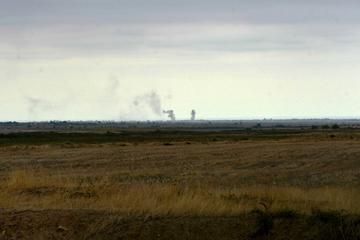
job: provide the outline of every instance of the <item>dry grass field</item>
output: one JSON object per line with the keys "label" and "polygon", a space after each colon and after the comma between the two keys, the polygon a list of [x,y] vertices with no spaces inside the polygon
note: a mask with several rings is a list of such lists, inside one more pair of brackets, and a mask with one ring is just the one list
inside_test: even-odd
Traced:
{"label": "dry grass field", "polygon": [[[220,239],[235,239],[219,231],[208,236],[203,235],[215,224],[244,227],[249,230],[237,230],[237,239],[246,239],[250,236],[259,239],[270,239],[272,231],[282,232],[288,225],[281,223],[284,216],[299,225],[297,235],[292,238],[304,238],[300,230],[313,224],[306,219],[317,214],[331,227],[334,221],[346,222],[349,216],[358,216],[360,212],[360,144],[357,132],[312,132],[301,134],[297,133],[279,137],[235,139],[226,135],[201,141],[190,134],[178,139],[158,139],[142,141],[120,141],[96,143],[67,142],[63,143],[19,144],[13,142],[0,147],[0,207],[2,211],[0,218],[0,239],[31,239],[37,234],[44,239],[63,239],[146,239],[145,234],[150,239],[176,239],[171,233],[182,232],[187,229],[189,239]],[[351,222],[351,230],[342,229],[336,236],[345,239],[359,239],[360,219]],[[38,232],[33,230],[39,224],[43,224],[51,216],[63,222]],[[172,225],[174,229],[168,235],[151,236],[155,232],[165,233],[158,227]],[[75,226],[88,234],[75,234],[72,227],[77,218]],[[198,224],[205,229],[200,233],[190,229]],[[271,223],[276,216],[280,216],[280,225]],[[318,239],[316,233],[310,233],[308,239]],[[155,222],[148,223],[149,219],[159,219]],[[179,234],[178,239],[185,239],[184,235]],[[138,236],[140,230],[147,232]],[[125,222],[124,215],[131,219]],[[223,231],[228,232],[227,227],[223,226]],[[115,232],[122,232],[121,238]],[[104,234],[96,235],[106,229]],[[115,227],[113,222],[120,221]],[[98,219],[104,219],[99,224]],[[139,226],[134,231],[133,226]]]}

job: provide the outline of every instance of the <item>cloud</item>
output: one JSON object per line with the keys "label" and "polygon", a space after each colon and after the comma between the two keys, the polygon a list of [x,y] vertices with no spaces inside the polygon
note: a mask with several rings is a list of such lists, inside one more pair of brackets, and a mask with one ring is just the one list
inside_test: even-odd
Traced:
{"label": "cloud", "polygon": [[[340,0],[319,0],[315,1],[309,0],[299,1],[277,0],[225,0],[221,1],[215,0],[201,0],[197,1],[189,0],[154,0],[150,1],[140,0],[108,0],[104,1],[96,0],[71,0],[65,1],[31,0],[24,1],[20,0],[4,1],[0,10],[1,25],[47,25],[77,23],[81,25],[93,25],[94,23],[102,25],[111,23],[124,24],[144,22],[152,23],[171,22],[207,22],[211,21],[216,22],[242,22],[266,24],[297,23],[307,22],[307,23],[335,21],[346,22],[358,22],[360,17],[357,11],[360,3],[355,0],[347,0],[346,4]],[[343,14],[345,10],[347,14]]]}
{"label": "cloud", "polygon": [[311,46],[318,51],[325,51],[334,49],[338,51],[343,48],[351,48],[353,44],[357,44],[360,40],[360,30],[354,26],[328,25],[299,25],[294,27],[290,24],[274,25],[253,25],[233,22],[235,23],[207,23],[189,24],[185,23],[179,24],[174,23],[152,24],[145,23],[120,26],[115,25],[96,28],[89,26],[70,26],[35,28],[28,28],[20,31],[12,29],[8,30],[0,28],[0,35],[4,36],[0,41],[0,59],[16,59],[20,55],[22,60],[35,59],[55,59],[62,58],[67,59],[84,57],[88,58],[103,57],[147,57],[151,58],[162,57],[167,54],[179,55],[183,52],[201,54],[205,52],[231,52],[235,53],[281,51],[304,51]]}
{"label": "cloud", "polygon": [[[66,1],[44,0],[14,0],[2,2],[0,10],[0,64],[1,102],[11,103],[11,107],[3,107],[10,104],[2,104],[2,118],[6,119],[31,117],[37,119],[67,118],[72,119],[112,119],[120,115],[120,119],[160,119],[162,108],[176,110],[178,118],[188,118],[189,110],[194,107],[211,116],[231,116],[245,114],[256,117],[258,113],[270,115],[279,115],[283,109],[281,104],[300,107],[298,103],[289,101],[297,93],[301,99],[305,94],[308,99],[317,99],[318,105],[313,100],[303,106],[302,110],[294,113],[306,113],[310,107],[314,113],[322,108],[320,99],[326,99],[326,93],[339,98],[338,87],[324,91],[324,86],[337,82],[351,88],[352,96],[359,96],[358,90],[360,29],[359,1],[321,0],[290,1],[286,0],[149,0],[70,0]],[[356,113],[357,105],[341,100],[338,105],[355,108],[349,112]],[[171,101],[160,93],[173,92],[175,97]],[[61,113],[55,110],[56,106],[61,106]],[[267,97],[266,92],[272,92],[271,99]],[[23,89],[19,98],[19,89]],[[281,82],[281,89],[277,84]]]}
{"label": "cloud", "polygon": [[243,51],[296,50],[315,37],[324,41],[340,42],[345,40],[353,43],[359,41],[359,34],[360,16],[358,12],[360,2],[351,0],[344,4],[341,0],[313,1],[307,0],[303,1],[267,0],[250,1],[228,0],[221,1],[213,0],[202,1],[182,0],[155,0],[151,1],[137,0],[130,1],[118,0],[97,1],[91,0],[50,1],[46,0],[30,0],[26,1],[15,0],[3,2],[0,11],[0,58],[11,58],[20,53],[25,58],[68,58],[86,56],[133,54],[162,51],[170,49],[176,51],[184,49],[192,51]]}

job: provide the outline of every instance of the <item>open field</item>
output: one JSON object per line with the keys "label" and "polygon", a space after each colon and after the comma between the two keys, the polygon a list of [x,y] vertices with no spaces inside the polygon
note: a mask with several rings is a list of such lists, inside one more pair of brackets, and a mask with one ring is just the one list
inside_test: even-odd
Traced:
{"label": "open field", "polygon": [[0,135],[0,239],[250,239],[360,239],[360,133],[356,130],[303,130],[227,131],[207,132],[144,130],[108,131],[102,133],[21,133]]}

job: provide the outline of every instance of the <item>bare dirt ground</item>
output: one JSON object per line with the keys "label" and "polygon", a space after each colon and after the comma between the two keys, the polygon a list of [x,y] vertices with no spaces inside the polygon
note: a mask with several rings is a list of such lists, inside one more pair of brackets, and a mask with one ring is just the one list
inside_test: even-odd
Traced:
{"label": "bare dirt ground", "polygon": [[107,142],[94,144],[75,142],[48,144],[7,144],[0,148],[0,177],[1,181],[0,206],[0,239],[359,239],[360,221],[358,216],[360,212],[360,140],[349,133],[326,133],[295,135],[284,138],[269,138],[237,140],[224,138],[203,141],[193,140],[188,134],[184,139],[173,141],[161,140]]}

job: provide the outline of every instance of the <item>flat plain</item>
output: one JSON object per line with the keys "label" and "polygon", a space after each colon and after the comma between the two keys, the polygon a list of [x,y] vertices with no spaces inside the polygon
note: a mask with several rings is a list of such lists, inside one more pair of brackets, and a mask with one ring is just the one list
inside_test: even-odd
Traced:
{"label": "flat plain", "polygon": [[290,130],[194,132],[190,131],[136,130],[77,133],[39,132],[8,134],[0,135],[0,209],[0,239],[360,239],[360,132],[356,130]]}

